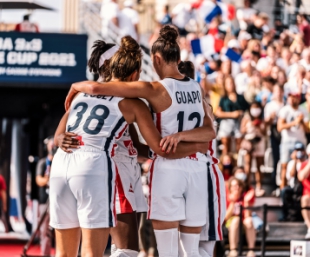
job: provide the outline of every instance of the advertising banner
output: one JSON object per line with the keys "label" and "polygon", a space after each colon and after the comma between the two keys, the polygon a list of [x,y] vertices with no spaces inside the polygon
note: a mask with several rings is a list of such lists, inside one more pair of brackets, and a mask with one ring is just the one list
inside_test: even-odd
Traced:
{"label": "advertising banner", "polygon": [[0,32],[0,86],[5,84],[6,86],[10,83],[18,83],[21,87],[26,83],[29,87],[33,83],[34,88],[38,84],[61,84],[65,85],[74,82],[86,79],[87,57],[87,35],[48,33],[31,33],[9,32]]}

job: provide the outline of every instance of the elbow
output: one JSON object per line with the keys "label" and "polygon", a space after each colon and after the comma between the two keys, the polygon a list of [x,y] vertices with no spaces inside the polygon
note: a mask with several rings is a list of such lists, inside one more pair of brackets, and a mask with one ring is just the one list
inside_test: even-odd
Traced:
{"label": "elbow", "polygon": [[98,88],[96,84],[94,83],[91,83],[87,84],[87,86],[88,90],[87,90],[91,95],[95,95],[98,94]]}

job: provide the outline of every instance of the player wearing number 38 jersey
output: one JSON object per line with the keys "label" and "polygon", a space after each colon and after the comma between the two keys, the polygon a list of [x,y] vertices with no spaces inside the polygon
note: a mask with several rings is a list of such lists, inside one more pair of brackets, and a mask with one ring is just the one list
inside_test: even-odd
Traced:
{"label": "player wearing number 38 jersey", "polygon": [[[50,181],[50,206],[51,218],[50,225],[56,229],[56,256],[77,256],[80,239],[80,228],[82,232],[82,255],[97,256],[102,256],[105,248],[110,230],[115,224],[115,180],[118,175],[118,169],[112,158],[116,147],[116,140],[121,137],[129,124],[137,122],[143,136],[151,148],[158,154],[170,158],[181,158],[199,151],[206,151],[208,145],[195,143],[189,144],[184,143],[178,146],[178,152],[169,154],[161,152],[160,143],[161,137],[153,122],[148,107],[139,99],[125,99],[118,97],[79,93],[73,100],[69,110],[65,114],[58,127],[55,136],[65,130],[80,135],[80,148],[72,150],[71,154],[59,148],[53,160]],[[123,37],[121,46],[112,58],[110,66],[112,74],[112,81],[135,81],[139,79],[142,55],[139,45],[130,37]]]}

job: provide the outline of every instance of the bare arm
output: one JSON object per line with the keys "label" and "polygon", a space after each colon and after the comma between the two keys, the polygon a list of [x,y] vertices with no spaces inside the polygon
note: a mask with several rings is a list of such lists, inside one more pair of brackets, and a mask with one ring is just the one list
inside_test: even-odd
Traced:
{"label": "bare arm", "polygon": [[96,95],[100,94],[105,95],[122,97],[131,98],[144,98],[148,100],[152,97],[156,97],[158,92],[155,87],[156,83],[144,82],[140,81],[130,82],[125,82],[115,81],[106,83],[102,83],[91,81],[82,81],[84,82],[79,82],[72,84],[66,99],[65,106],[66,110],[68,110],[72,101],[74,97],[77,93],[82,92],[92,95]]}
{"label": "bare arm", "polygon": [[130,124],[129,127],[129,132],[135,148],[137,149],[138,153],[138,155],[147,158],[149,158],[149,148],[148,146],[143,144],[139,141],[139,137],[135,127],[133,124]]}
{"label": "bare arm", "polygon": [[296,122],[296,120],[292,121],[293,122],[286,123],[285,119],[281,118],[279,118],[277,124],[277,129],[280,133],[282,130],[289,129],[294,126],[297,125]]}
{"label": "bare arm", "polygon": [[241,111],[226,112],[222,111],[221,107],[218,107],[215,114],[217,114],[215,115],[219,118],[226,119],[224,118],[231,119],[237,118],[241,115],[239,114],[240,112]]}
{"label": "bare arm", "polygon": [[151,149],[160,156],[170,159],[174,159],[183,158],[192,154],[199,152],[206,152],[208,147],[208,143],[179,143],[176,153],[167,152],[163,152],[160,146],[161,135],[160,135],[153,122],[150,112],[145,103],[138,99],[127,99],[120,102],[120,109],[123,114],[125,119],[128,123],[137,122],[141,133],[143,137],[146,141]]}
{"label": "bare arm", "polygon": [[36,184],[40,187],[46,186],[47,185],[49,180],[49,176],[48,175],[44,176],[37,175],[36,178]]}

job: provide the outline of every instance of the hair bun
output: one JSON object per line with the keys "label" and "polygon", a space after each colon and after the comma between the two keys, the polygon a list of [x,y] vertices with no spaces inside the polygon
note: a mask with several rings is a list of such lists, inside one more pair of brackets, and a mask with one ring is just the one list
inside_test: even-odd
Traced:
{"label": "hair bun", "polygon": [[165,40],[165,41],[176,42],[177,39],[179,35],[177,30],[173,27],[168,25],[165,25],[160,31],[159,33],[161,38]]}
{"label": "hair bun", "polygon": [[135,39],[134,39],[130,36],[126,36],[121,39],[121,43],[119,51],[121,52],[130,53],[137,53],[141,52],[140,46],[139,45],[136,41]]}

